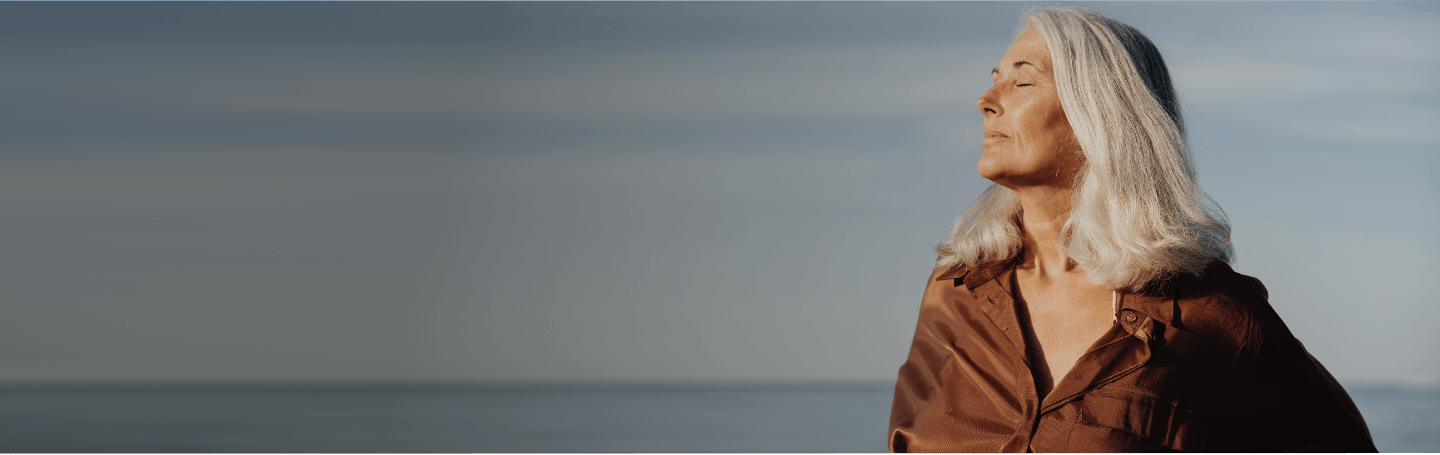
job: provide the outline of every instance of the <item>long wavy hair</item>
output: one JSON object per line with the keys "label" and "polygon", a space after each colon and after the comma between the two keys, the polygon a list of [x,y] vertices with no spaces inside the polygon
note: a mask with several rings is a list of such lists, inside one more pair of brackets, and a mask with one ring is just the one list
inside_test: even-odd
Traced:
{"label": "long wavy hair", "polygon": [[[1048,48],[1061,105],[1084,155],[1084,169],[1077,174],[1069,218],[1062,229],[1062,243],[1067,254],[1086,270],[1090,281],[1116,289],[1137,291],[1178,274],[1197,274],[1212,260],[1230,261],[1234,253],[1229,241],[1230,225],[1222,210],[1197,184],[1195,167],[1186,144],[1178,98],[1159,51],[1149,39],[1126,24],[1080,9],[1045,10],[1027,16],[1021,31],[1036,29]],[[996,184],[987,189],[958,219],[948,241],[938,246],[938,266],[976,265],[1013,260],[1024,248],[1020,223],[1021,203],[1014,191]]]}

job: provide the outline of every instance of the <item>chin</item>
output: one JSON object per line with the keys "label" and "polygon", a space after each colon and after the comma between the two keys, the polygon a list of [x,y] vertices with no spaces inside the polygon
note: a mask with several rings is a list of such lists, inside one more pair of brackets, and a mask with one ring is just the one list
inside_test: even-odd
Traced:
{"label": "chin", "polygon": [[1006,174],[1003,166],[987,154],[982,156],[976,167],[978,174],[982,177],[994,181],[998,178],[1003,178]]}

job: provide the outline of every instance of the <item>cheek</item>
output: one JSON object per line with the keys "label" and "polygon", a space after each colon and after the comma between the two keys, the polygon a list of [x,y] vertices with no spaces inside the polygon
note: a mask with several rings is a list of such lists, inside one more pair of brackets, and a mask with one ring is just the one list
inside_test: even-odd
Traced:
{"label": "cheek", "polygon": [[1047,125],[1052,137],[1058,140],[1067,140],[1074,134],[1068,121],[1062,112],[1057,109],[1050,117]]}
{"label": "cheek", "polygon": [[1012,112],[1014,121],[1013,140],[994,150],[987,149],[977,166],[981,174],[987,177],[1003,175],[1008,177],[1053,175],[1070,166],[1073,159],[1073,133],[1061,109],[1044,105],[1031,105],[1026,109]]}
{"label": "cheek", "polygon": [[1030,119],[1024,140],[1026,149],[1035,154],[1050,157],[1067,152],[1073,140],[1073,132],[1062,110],[1057,107],[1038,109]]}
{"label": "cheek", "polygon": [[1073,135],[1073,131],[1063,110],[1059,105],[1058,99],[1051,108],[1046,111],[1046,125],[1052,137],[1061,142],[1068,142]]}

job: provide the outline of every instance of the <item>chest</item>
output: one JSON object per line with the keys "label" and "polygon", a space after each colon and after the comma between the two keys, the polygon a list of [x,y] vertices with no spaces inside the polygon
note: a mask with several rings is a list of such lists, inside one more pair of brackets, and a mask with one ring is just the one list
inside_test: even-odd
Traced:
{"label": "chest", "polygon": [[1027,355],[1031,358],[1038,392],[1043,396],[1068,374],[1084,354],[1096,346],[1097,342],[1109,331],[1114,323],[1113,293],[1102,287],[1085,284],[1066,286],[1042,286],[1032,283],[1028,287],[1017,278],[1015,292],[1019,325],[1025,335]]}

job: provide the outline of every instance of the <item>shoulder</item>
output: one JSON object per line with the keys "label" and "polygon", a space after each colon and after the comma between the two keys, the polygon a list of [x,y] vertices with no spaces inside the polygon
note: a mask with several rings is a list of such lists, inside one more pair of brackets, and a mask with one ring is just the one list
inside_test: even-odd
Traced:
{"label": "shoulder", "polygon": [[1267,339],[1285,340],[1294,338],[1268,301],[1268,291],[1260,280],[1234,271],[1227,263],[1213,260],[1198,276],[1188,276],[1175,281],[1175,322],[1178,329],[1191,332],[1227,345],[1239,354],[1243,351],[1254,352]]}
{"label": "shoulder", "polygon": [[1225,409],[1212,417],[1210,449],[1223,452],[1263,452],[1286,451],[1321,452],[1338,451],[1353,452],[1374,451],[1363,420],[1344,390],[1294,336],[1268,301],[1268,291],[1258,279],[1238,273],[1218,260],[1176,291],[1176,305],[1184,316],[1177,318],[1177,328],[1199,335],[1193,339],[1208,341],[1194,345],[1214,347],[1214,343],[1224,343],[1229,349],[1214,353],[1226,356],[1215,360],[1227,363],[1231,381],[1227,383]]}
{"label": "shoulder", "polygon": [[1274,313],[1268,302],[1268,290],[1259,279],[1236,272],[1226,262],[1214,260],[1197,276],[1190,276],[1178,281],[1175,292],[1177,302],[1211,309],[1227,315],[1255,315],[1259,313]]}
{"label": "shoulder", "polygon": [[920,321],[959,321],[974,318],[980,310],[976,296],[972,291],[971,282],[989,271],[965,265],[941,265],[933,268],[927,279],[920,309]]}
{"label": "shoulder", "polygon": [[961,279],[970,271],[965,265],[940,265],[933,268],[926,281],[924,296],[922,300],[922,307],[931,307],[944,306],[969,293],[959,293],[955,291],[965,290]]}
{"label": "shoulder", "polygon": [[1184,322],[1204,322],[1219,318],[1233,321],[1235,317],[1247,317],[1268,307],[1268,291],[1260,280],[1234,271],[1229,265],[1222,261],[1214,260],[1199,275],[1185,276],[1175,280],[1174,291],[1177,304],[1182,310],[1191,310],[1191,314],[1182,314]]}
{"label": "shoulder", "polygon": [[942,277],[956,277],[961,276],[969,269],[962,264],[948,265],[941,264],[934,267],[927,282],[932,282],[942,280]]}

